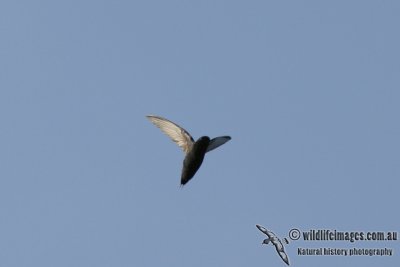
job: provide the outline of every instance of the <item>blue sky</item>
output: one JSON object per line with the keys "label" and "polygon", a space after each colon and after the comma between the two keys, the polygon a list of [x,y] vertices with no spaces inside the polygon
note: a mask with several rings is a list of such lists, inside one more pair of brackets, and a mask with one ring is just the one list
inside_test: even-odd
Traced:
{"label": "blue sky", "polygon": [[[260,224],[284,238],[292,227],[307,231],[311,229],[335,229],[341,231],[399,231],[400,123],[400,34],[400,4],[396,1],[83,1],[5,1],[0,3],[0,213],[0,266],[232,266],[285,266],[271,246],[260,246],[264,237],[254,224]],[[400,241],[309,242],[298,240],[285,246],[292,266],[399,266]],[[181,150],[144,117],[148,114],[164,116],[188,130],[194,137],[230,135],[233,140],[209,154],[194,178],[181,190],[179,184],[183,155]],[[365,248],[392,248],[395,255],[386,257],[298,256],[298,247]]]}

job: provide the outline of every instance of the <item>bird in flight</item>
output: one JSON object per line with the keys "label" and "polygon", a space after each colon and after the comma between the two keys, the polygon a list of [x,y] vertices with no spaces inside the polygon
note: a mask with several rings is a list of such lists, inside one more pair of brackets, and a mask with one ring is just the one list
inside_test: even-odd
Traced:
{"label": "bird in flight", "polygon": [[194,141],[193,137],[183,128],[173,122],[159,116],[149,115],[148,114],[147,118],[163,132],[168,136],[182,149],[185,154],[181,176],[181,186],[185,185],[195,174],[200,167],[203,161],[205,154],[210,151],[222,145],[232,138],[229,136],[222,136],[211,139],[207,136],[202,136],[196,141]]}
{"label": "bird in flight", "polygon": [[[256,227],[262,232],[268,236],[268,238],[264,240],[262,244],[268,244],[270,241],[275,247],[277,252],[284,262],[288,265],[289,265],[289,260],[287,255],[285,251],[284,252],[284,247],[280,239],[271,231],[270,231],[262,226],[257,224]],[[288,243],[287,239],[284,240]]]}

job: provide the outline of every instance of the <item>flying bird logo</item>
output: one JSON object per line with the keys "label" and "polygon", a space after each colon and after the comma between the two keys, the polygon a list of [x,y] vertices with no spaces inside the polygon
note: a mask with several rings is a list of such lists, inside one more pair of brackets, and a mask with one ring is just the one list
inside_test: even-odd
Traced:
{"label": "flying bird logo", "polygon": [[[280,239],[271,231],[262,226],[257,224],[256,227],[262,232],[269,237],[268,238],[264,240],[262,244],[268,244],[270,241],[275,247],[277,252],[284,262],[288,265],[289,265],[289,260],[287,255],[285,251],[284,252],[284,247]],[[288,241],[285,237],[285,243],[288,244]]]}
{"label": "flying bird logo", "polygon": [[173,122],[161,117],[152,115],[148,115],[147,118],[163,132],[168,136],[182,149],[185,154],[181,176],[181,186],[185,185],[195,174],[200,167],[203,161],[205,154],[210,151],[222,145],[230,140],[232,138],[229,136],[222,136],[211,139],[207,136],[200,137],[197,141],[194,141],[193,137],[183,128]]}

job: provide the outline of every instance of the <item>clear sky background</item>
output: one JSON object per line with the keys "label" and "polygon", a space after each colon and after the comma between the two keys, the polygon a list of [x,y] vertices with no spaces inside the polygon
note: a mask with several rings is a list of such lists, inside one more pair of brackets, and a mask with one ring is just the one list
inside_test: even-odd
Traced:
{"label": "clear sky background", "polygon": [[[261,224],[283,238],[291,228],[351,231],[399,231],[400,123],[400,1],[16,1],[3,0],[0,4],[0,267],[146,266],[285,266],[272,246],[260,245],[264,237],[254,224]],[[299,240],[285,246],[292,266],[400,266],[400,241],[310,242]],[[148,114],[164,116],[188,130],[194,137],[232,135],[232,140],[209,154],[195,177],[182,190],[179,185],[183,156],[181,150],[144,117]],[[297,256],[297,247],[366,248],[393,248],[396,255],[383,257]]]}

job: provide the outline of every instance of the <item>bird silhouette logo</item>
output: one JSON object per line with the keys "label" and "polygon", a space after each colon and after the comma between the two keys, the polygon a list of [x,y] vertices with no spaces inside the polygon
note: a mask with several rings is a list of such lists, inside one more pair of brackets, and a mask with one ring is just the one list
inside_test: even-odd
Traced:
{"label": "bird silhouette logo", "polygon": [[203,161],[204,157],[206,153],[211,151],[229,141],[232,138],[229,136],[222,136],[211,139],[207,136],[202,136],[196,141],[194,141],[193,137],[183,128],[173,122],[159,116],[149,115],[148,114],[147,118],[163,132],[168,136],[182,149],[185,154],[181,176],[181,186],[185,185],[195,174],[200,167]]}
{"label": "bird silhouette logo", "polygon": [[[268,244],[270,241],[275,247],[277,252],[284,262],[288,265],[289,265],[289,259],[284,249],[284,247],[280,239],[271,231],[262,226],[257,224],[256,227],[262,232],[266,235],[268,236],[268,238],[263,240],[263,243],[261,244]],[[288,241],[285,237],[284,240],[287,245],[288,243]]]}

